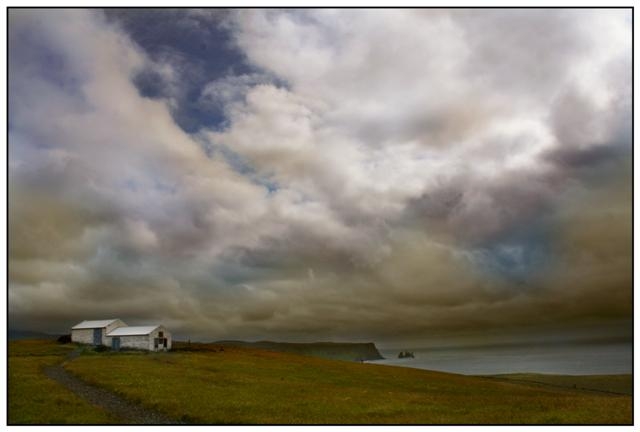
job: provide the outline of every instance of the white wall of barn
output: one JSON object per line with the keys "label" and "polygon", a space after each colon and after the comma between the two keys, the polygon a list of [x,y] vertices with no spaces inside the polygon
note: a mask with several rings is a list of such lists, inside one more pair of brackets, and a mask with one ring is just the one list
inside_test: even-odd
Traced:
{"label": "white wall of barn", "polygon": [[[154,343],[154,339],[159,337],[159,333],[163,331],[163,337],[167,339],[167,350],[170,350],[172,345],[172,340],[171,335],[162,325],[147,335],[113,336],[120,338],[120,348],[132,348],[153,351],[155,350]],[[105,337],[105,345],[112,348],[112,341],[113,337]],[[159,347],[159,351],[163,349],[163,347]]]}
{"label": "white wall of barn", "polygon": [[[72,329],[71,335],[72,339],[72,342],[87,344],[93,344],[93,327],[88,329]],[[104,328],[101,329],[101,344],[109,346],[111,341],[107,341],[106,334],[119,327],[127,326],[124,322],[118,319]]]}
{"label": "white wall of barn", "polygon": [[[159,326],[158,328],[153,331],[150,335],[150,350],[154,350],[154,338],[158,338],[160,332],[164,332],[162,337],[167,339],[167,350],[170,350],[172,346],[172,340],[171,333],[167,331],[165,327],[163,326]],[[161,347],[158,349],[162,349]]]}
{"label": "white wall of barn", "polygon": [[71,333],[72,342],[78,343],[89,344],[93,344],[93,329],[72,329],[72,335]]}
{"label": "white wall of barn", "polygon": [[120,327],[126,326],[126,324],[122,321],[118,319],[109,325],[104,329],[103,328],[102,338],[103,344],[108,345],[106,339],[106,334],[107,334],[113,330]]}
{"label": "white wall of barn", "polygon": [[[120,348],[130,348],[146,350],[150,350],[149,335],[133,335],[129,336],[114,336],[120,338]],[[106,345],[110,347],[112,346],[112,339],[115,337],[107,337]]]}

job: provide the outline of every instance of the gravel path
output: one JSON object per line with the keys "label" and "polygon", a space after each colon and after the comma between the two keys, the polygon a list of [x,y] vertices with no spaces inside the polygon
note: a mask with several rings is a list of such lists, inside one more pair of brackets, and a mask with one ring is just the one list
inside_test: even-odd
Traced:
{"label": "gravel path", "polygon": [[[181,422],[171,419],[161,414],[124,399],[116,394],[92,385],[88,384],[65,370],[61,364],[45,368],[45,374],[60,383],[80,397],[92,404],[102,408],[116,417],[126,424],[183,424]],[[78,355],[72,353],[68,358],[73,358]]]}

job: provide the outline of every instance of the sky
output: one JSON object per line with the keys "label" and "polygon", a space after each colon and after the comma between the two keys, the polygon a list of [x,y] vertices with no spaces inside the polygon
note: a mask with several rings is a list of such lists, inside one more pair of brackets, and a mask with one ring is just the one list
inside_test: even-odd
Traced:
{"label": "sky", "polygon": [[177,336],[194,340],[374,341],[380,344],[441,344],[448,341],[550,340],[589,338],[630,339],[632,316],[631,10],[627,9],[401,9],[397,10],[329,9],[186,9],[66,10],[10,9],[8,19],[8,310],[10,328],[62,333],[81,320],[119,318],[130,324],[161,322]]}

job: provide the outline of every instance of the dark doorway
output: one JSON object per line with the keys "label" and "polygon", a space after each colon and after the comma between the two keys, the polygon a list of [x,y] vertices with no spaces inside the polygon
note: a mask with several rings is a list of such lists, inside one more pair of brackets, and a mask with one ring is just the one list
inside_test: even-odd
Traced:
{"label": "dark doorway", "polygon": [[97,329],[93,329],[93,345],[101,345],[102,341],[102,337],[101,339],[102,333],[102,329],[96,328]]}

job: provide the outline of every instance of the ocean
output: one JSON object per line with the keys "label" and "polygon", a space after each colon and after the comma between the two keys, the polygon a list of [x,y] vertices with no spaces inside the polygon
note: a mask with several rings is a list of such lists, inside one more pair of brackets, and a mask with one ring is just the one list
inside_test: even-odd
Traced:
{"label": "ocean", "polygon": [[[378,349],[385,360],[370,361],[374,363],[417,368],[471,375],[481,375],[528,372],[533,373],[578,375],[616,374],[632,374],[632,343],[614,342],[616,343],[581,343],[541,345],[512,345],[433,348]],[[397,358],[400,351],[412,351],[415,357],[402,359]]]}

